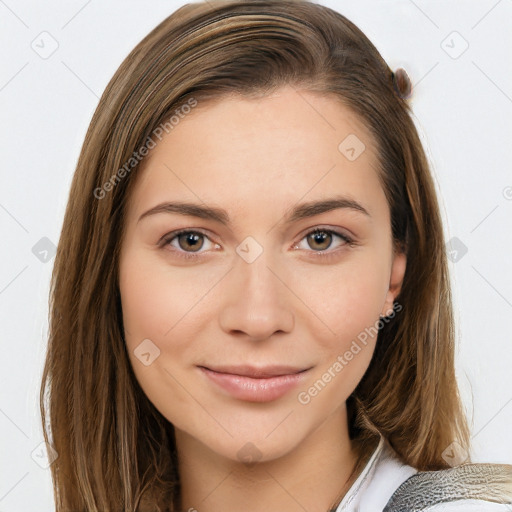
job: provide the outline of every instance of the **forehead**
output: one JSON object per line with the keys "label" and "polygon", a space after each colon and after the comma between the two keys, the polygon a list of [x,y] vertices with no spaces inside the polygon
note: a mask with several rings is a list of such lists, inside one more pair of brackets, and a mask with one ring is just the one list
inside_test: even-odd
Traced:
{"label": "forehead", "polygon": [[312,92],[285,87],[270,95],[257,99],[232,96],[213,102],[200,103],[165,135],[150,152],[139,172],[131,198],[129,211],[131,216],[140,215],[141,210],[161,202],[176,199],[219,205],[232,212],[234,216],[242,216],[250,211],[258,213],[260,219],[274,211],[282,211],[302,199],[307,200],[342,194],[378,207],[384,197],[378,176],[378,162],[374,140],[361,119],[333,95],[322,95]]}

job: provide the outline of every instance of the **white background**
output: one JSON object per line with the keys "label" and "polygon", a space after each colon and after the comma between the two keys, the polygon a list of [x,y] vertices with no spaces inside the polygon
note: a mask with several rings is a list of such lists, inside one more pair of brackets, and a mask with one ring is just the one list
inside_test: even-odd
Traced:
{"label": "white background", "polygon": [[[102,91],[125,56],[150,30],[185,2],[173,1],[99,0],[34,1],[0,0],[0,128],[1,152],[0,225],[1,229],[0,292],[2,356],[0,360],[1,389],[0,412],[0,512],[53,511],[50,471],[39,466],[31,456],[42,440],[38,403],[38,393],[46,343],[48,290],[53,259],[42,263],[31,250],[44,236],[57,246],[70,184],[85,132]],[[510,324],[512,313],[512,272],[510,266],[512,223],[512,75],[510,52],[512,45],[512,0],[444,1],[409,0],[331,1],[319,2],[336,9],[360,27],[377,47],[392,69],[405,67],[414,85],[413,111],[438,184],[448,238],[457,237],[469,250],[457,263],[450,262],[454,289],[458,338],[457,372],[473,431],[473,460],[512,463],[512,358]],[[31,47],[51,49],[52,37],[59,45],[54,53],[44,59]]]}

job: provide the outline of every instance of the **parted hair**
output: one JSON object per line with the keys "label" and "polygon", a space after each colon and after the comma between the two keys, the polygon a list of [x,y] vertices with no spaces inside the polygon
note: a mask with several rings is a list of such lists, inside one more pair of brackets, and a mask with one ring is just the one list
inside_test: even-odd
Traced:
{"label": "parted hair", "polygon": [[403,462],[423,471],[447,468],[442,452],[454,441],[469,450],[469,430],[457,386],[454,368],[455,335],[452,302],[442,221],[431,170],[411,115],[411,83],[403,68],[393,72],[364,33],[340,13],[309,1],[282,0],[212,1],[184,5],[158,25],[126,57],[104,91],[89,126],[72,181],[51,280],[48,346],[41,385],[40,402],[45,441],[58,453],[51,467],[57,512],[83,512],[179,510],[180,486],[173,426],[145,396],[131,368],[124,339],[118,269],[126,205],[141,163],[126,164],[163,121],[192,100],[202,104],[234,94],[260,98],[285,85],[336,97],[355,113],[372,134],[377,152],[379,177],[388,202],[395,248],[407,254],[407,266],[398,300],[402,309],[379,330],[375,352],[365,374],[347,402],[350,435],[363,462],[379,437],[384,435]]}

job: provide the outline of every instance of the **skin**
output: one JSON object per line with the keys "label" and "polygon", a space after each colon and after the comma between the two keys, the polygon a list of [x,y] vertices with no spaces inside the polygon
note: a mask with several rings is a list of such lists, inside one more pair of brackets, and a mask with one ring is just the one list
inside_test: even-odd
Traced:
{"label": "skin", "polygon": [[[357,456],[348,435],[345,401],[361,379],[371,359],[376,339],[369,337],[366,344],[306,405],[299,402],[297,393],[308,390],[348,350],[357,336],[391,310],[405,272],[406,256],[393,251],[389,207],[377,173],[375,144],[363,123],[335,97],[284,87],[262,99],[245,99],[235,96],[198,106],[152,149],[140,172],[126,209],[126,233],[122,242],[119,281],[128,354],[137,379],[151,402],[175,427],[182,492],[182,510],[194,508],[201,512],[240,510],[325,511],[349,480]],[[214,385],[197,365],[244,364],[286,364],[309,369],[302,384],[277,400],[261,403],[236,399]],[[232,224],[173,213],[160,213],[137,219],[156,204],[181,200],[225,208]],[[329,198],[340,194],[361,204],[370,215],[343,207],[285,225],[285,214],[299,203]],[[355,134],[367,148],[352,162],[337,147],[350,134]],[[264,251],[249,264],[235,249],[250,235]],[[142,364],[134,351],[147,338],[161,351],[149,366]],[[162,236],[183,228],[204,232],[195,247],[187,243],[186,235],[159,245]],[[352,235],[352,245],[334,234],[324,241],[307,236],[316,226]],[[256,461],[247,465],[238,453],[243,448]],[[188,252],[199,256],[195,261],[179,257]],[[331,256],[318,257],[319,251]]]}

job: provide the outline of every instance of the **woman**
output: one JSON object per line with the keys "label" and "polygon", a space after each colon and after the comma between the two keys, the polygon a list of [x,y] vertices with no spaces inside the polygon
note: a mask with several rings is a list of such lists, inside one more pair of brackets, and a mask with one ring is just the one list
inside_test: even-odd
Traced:
{"label": "woman", "polygon": [[512,502],[512,466],[469,464],[469,433],[455,381],[453,318],[442,225],[433,182],[407,103],[412,88],[403,69],[393,73],[365,35],[341,14],[306,1],[221,1],[186,5],[161,23],[127,57],[107,87],[92,120],[75,173],[52,277],[50,336],[41,392],[41,413],[45,422],[45,388],[49,385],[48,413],[51,430],[45,437],[59,454],[52,467],[57,510],[198,510],[283,510],[336,511],[451,510],[506,511]]}

